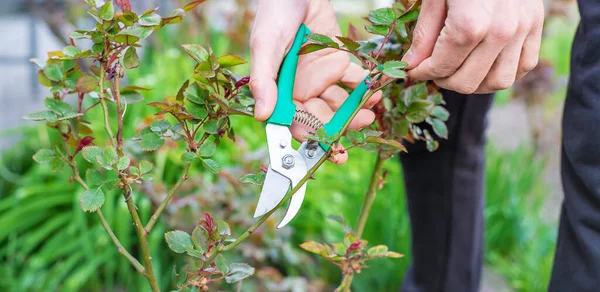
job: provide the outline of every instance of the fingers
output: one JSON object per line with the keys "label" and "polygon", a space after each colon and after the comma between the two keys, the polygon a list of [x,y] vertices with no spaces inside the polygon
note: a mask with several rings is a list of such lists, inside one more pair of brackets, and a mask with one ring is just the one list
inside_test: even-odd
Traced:
{"label": "fingers", "polygon": [[416,67],[408,72],[409,77],[418,80],[429,80],[445,78],[454,74],[472,52],[484,38],[488,34],[489,20],[484,13],[462,12],[464,15],[449,15],[447,23],[441,31],[430,57],[427,58]]}
{"label": "fingers", "polygon": [[539,60],[539,53],[541,45],[542,34],[543,20],[543,15],[541,19],[535,19],[534,26],[533,30],[530,33],[525,40],[521,53],[521,59],[520,57],[519,67],[516,78],[517,80],[521,78],[530,71],[534,69],[537,65]]}
{"label": "fingers", "polygon": [[298,28],[305,17],[308,9],[306,1],[283,1],[261,0],[258,4],[255,22],[251,33],[250,42],[251,66],[251,79],[249,85],[255,100],[255,116],[258,120],[263,121],[267,119],[272,114],[277,98],[277,88],[276,81],[278,70],[284,57],[285,53],[292,43]]}
{"label": "fingers", "polygon": [[408,63],[407,69],[412,69],[419,65],[424,60],[430,56],[433,51],[437,39],[444,25],[444,21],[446,14],[446,1],[432,0],[424,0],[422,4],[421,11],[415,28],[413,34],[413,42],[410,49],[401,60]]}
{"label": "fingers", "polygon": [[504,48],[495,61],[490,71],[478,88],[475,92],[476,94],[490,93],[495,91],[507,89],[511,87],[515,80],[517,73],[521,51],[525,37],[516,38]]}

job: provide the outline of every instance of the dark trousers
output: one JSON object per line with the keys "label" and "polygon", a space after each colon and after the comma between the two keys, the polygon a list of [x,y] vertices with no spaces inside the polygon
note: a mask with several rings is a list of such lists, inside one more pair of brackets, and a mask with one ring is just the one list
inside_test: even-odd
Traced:
{"label": "dark trousers", "polygon": [[563,129],[561,163],[561,171],[564,194],[555,259],[549,291],[600,291],[600,1],[579,0],[579,6],[581,21],[576,34],[571,54],[571,73],[563,117]]}
{"label": "dark trousers", "polygon": [[440,140],[440,148],[434,152],[428,152],[423,142],[407,145],[408,152],[401,155],[412,234],[412,263],[404,281],[403,291],[458,291],[463,292],[478,291],[483,256],[484,202],[484,156],[486,115],[492,103],[493,95],[464,95],[453,92],[442,91],[451,115],[447,123],[449,134],[448,140]]}

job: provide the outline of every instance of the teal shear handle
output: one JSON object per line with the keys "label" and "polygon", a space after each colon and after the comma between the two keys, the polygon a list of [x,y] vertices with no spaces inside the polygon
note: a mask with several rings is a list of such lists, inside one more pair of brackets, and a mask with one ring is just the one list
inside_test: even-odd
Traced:
{"label": "teal shear handle", "polygon": [[[285,57],[281,66],[277,82],[278,90],[278,98],[272,115],[267,121],[267,123],[277,124],[285,126],[291,126],[296,110],[296,106],[293,102],[293,93],[295,77],[298,63],[300,49],[307,40],[306,35],[310,34],[310,30],[303,24],[301,24],[295,38],[291,48]],[[355,89],[344,102],[328,123],[324,125],[324,129],[329,136],[334,135],[340,132],[345,123],[350,119],[353,113],[360,104],[364,95],[368,89],[368,83],[369,77],[367,76]],[[329,146],[320,142],[320,146],[326,151],[329,150]]]}
{"label": "teal shear handle", "polygon": [[299,56],[299,52],[302,46],[307,40],[306,35],[310,34],[310,30],[303,24],[301,24],[290,50],[284,59],[279,72],[279,76],[277,81],[278,95],[276,105],[272,115],[267,121],[267,123],[277,124],[287,126],[291,126],[295,114],[296,106],[293,102],[293,94],[295,78]]}

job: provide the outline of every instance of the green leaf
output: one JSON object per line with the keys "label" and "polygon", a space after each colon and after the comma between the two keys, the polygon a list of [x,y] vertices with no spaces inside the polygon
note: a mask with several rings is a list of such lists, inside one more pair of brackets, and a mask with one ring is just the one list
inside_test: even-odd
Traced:
{"label": "green leaf", "polygon": [[151,123],[150,128],[151,131],[158,134],[162,134],[166,132],[167,130],[171,128],[171,125],[169,121],[165,120],[156,120]]}
{"label": "green leaf", "polygon": [[86,179],[90,188],[94,188],[103,187],[106,189],[111,189],[115,187],[119,182],[119,178],[117,173],[112,171],[108,171],[103,169],[88,169],[86,172]]}
{"label": "green leaf", "polygon": [[212,157],[216,150],[216,143],[210,140],[205,140],[205,142],[200,146],[198,154],[202,157]]}
{"label": "green leaf", "polygon": [[243,183],[258,185],[262,185],[264,181],[265,177],[266,174],[263,172],[258,173],[260,174],[247,174],[240,178],[240,182]]}
{"label": "green leaf", "polygon": [[177,253],[184,253],[188,247],[193,249],[193,245],[190,234],[180,230],[175,230],[165,233],[165,238],[168,245],[170,249]]}
{"label": "green leaf", "polygon": [[345,255],[348,247],[343,243],[339,242],[337,243],[333,243],[332,245],[334,249],[334,252],[338,255]]}
{"label": "green leaf", "polygon": [[87,93],[91,92],[97,89],[99,82],[98,78],[96,76],[88,75],[83,75],[77,80],[76,85],[76,89],[78,92]]}
{"label": "green leaf", "polygon": [[365,134],[361,132],[351,129],[347,132],[346,136],[350,139],[353,144],[361,144],[365,142]]}
{"label": "green leaf", "polygon": [[212,159],[202,159],[202,164],[206,169],[215,174],[219,173],[220,169],[220,166],[218,162]]}
{"label": "green leaf", "polygon": [[199,159],[195,152],[186,152],[181,155],[181,161],[185,163],[192,163]]}
{"label": "green leaf", "polygon": [[383,68],[386,69],[396,68],[397,69],[405,69],[408,64],[405,62],[394,60],[390,61],[388,61],[383,64]]}
{"label": "green leaf", "polygon": [[330,43],[334,43],[334,41],[330,38],[327,36],[320,34],[313,33],[306,36],[306,38],[307,38],[316,42],[319,43],[325,44]]}
{"label": "green leaf", "polygon": [[367,137],[366,140],[368,143],[372,143],[390,146],[401,151],[407,152],[407,150],[404,145],[403,145],[399,142],[396,140],[391,139],[389,140],[380,137],[376,137],[370,136],[372,137]]}
{"label": "green leaf", "polygon": [[108,146],[104,149],[103,156],[103,161],[106,166],[111,166],[117,163],[118,159],[118,155],[115,148],[110,146]]}
{"label": "green leaf", "polygon": [[441,104],[445,104],[442,94],[439,92],[437,91],[427,96],[427,99],[433,102],[437,105]]}
{"label": "green leaf", "polygon": [[298,54],[301,55],[306,54],[328,48],[328,46],[321,44],[316,44],[310,43],[312,44],[308,44],[302,47]]}
{"label": "green leaf", "polygon": [[434,119],[431,119],[434,132],[440,137],[446,139],[448,138],[448,130],[446,124],[441,120],[436,118],[432,118]]}
{"label": "green leaf", "polygon": [[321,244],[314,241],[307,241],[299,245],[301,248],[307,251],[315,254],[320,255],[324,252],[324,246]]}
{"label": "green leaf", "polygon": [[349,50],[354,51],[360,47],[360,44],[357,42],[349,38],[340,36],[336,36],[336,38],[346,46]]}
{"label": "green leaf", "polygon": [[423,122],[429,115],[430,110],[433,106],[432,102],[425,100],[416,100],[410,104],[410,105],[407,109],[406,115],[406,119],[410,122],[414,124]]}
{"label": "green leaf", "polygon": [[55,173],[61,173],[64,169],[66,167],[66,163],[61,159],[57,156],[52,159],[50,163],[52,171]]}
{"label": "green leaf", "polygon": [[117,169],[121,171],[126,169],[129,167],[130,163],[130,159],[128,156],[124,156],[120,158],[117,164]]}
{"label": "green leaf", "polygon": [[136,39],[126,39],[124,40],[128,43],[134,43],[138,41],[146,39],[147,37],[151,35],[153,31],[153,27],[146,27],[138,26],[140,27],[136,27],[128,28],[120,31],[118,32],[117,36],[121,35],[122,36],[131,36],[135,38]]}
{"label": "green leaf", "polygon": [[389,32],[389,27],[384,25],[365,25],[365,29],[370,33],[378,35],[386,36]]}
{"label": "green leaf", "polygon": [[434,107],[431,112],[431,115],[443,121],[447,121],[450,115],[449,111],[444,108],[445,107],[438,106],[434,106]]}
{"label": "green leaf", "polygon": [[397,121],[396,122],[394,125],[394,133],[396,136],[397,137],[405,137],[408,133],[409,124],[407,120],[405,118]]}
{"label": "green leaf", "polygon": [[50,121],[52,122],[57,120],[57,116],[53,112],[48,110],[44,110],[44,111],[37,112],[25,115],[23,118],[29,120],[40,121],[47,120],[45,121]]}
{"label": "green leaf", "polygon": [[222,220],[216,220],[217,225],[219,234],[225,237],[230,236],[232,232],[228,223]]}
{"label": "green leaf", "polygon": [[402,258],[404,255],[401,254],[396,252],[389,251],[385,253],[385,257],[392,258]]}
{"label": "green leaf", "polygon": [[102,149],[97,146],[87,146],[83,148],[81,152],[84,159],[93,164],[98,164],[100,160],[98,159],[103,159],[103,154]]}
{"label": "green leaf", "polygon": [[187,247],[186,249],[186,253],[190,256],[204,260],[206,260],[206,258],[202,252],[202,251],[195,249],[192,247]]}
{"label": "green leaf", "polygon": [[157,26],[161,24],[161,22],[162,18],[156,13],[151,13],[141,16],[139,19],[138,24],[142,26]]}
{"label": "green leaf", "polygon": [[252,267],[246,264],[242,263],[233,263],[229,268],[229,272],[226,276],[225,279],[227,283],[233,283],[238,282],[254,274],[255,269]]}
{"label": "green leaf", "polygon": [[73,46],[68,46],[64,47],[62,52],[67,56],[72,57],[74,57],[78,52],[79,54],[79,49]]}
{"label": "green leaf", "polygon": [[52,63],[48,64],[47,64],[43,71],[46,76],[50,80],[58,82],[62,80],[64,77],[63,71],[59,65]]}
{"label": "green leaf", "polygon": [[153,164],[150,162],[145,160],[141,160],[139,163],[139,169],[141,174],[145,174],[149,172],[153,169]]}
{"label": "green leaf", "polygon": [[395,13],[394,13],[393,9],[389,8],[381,8],[370,12],[368,17],[371,22],[378,25],[389,25],[393,23],[396,17]]}
{"label": "green leaf", "polygon": [[145,151],[153,151],[158,149],[163,145],[165,141],[164,138],[155,133],[147,133],[142,136],[142,149]]}
{"label": "green leaf", "polygon": [[410,106],[411,103],[416,100],[425,99],[427,96],[427,91],[426,84],[424,83],[418,83],[416,84],[404,89],[402,92],[402,97],[405,104],[405,105]]}
{"label": "green leaf", "polygon": [[95,212],[103,205],[105,200],[105,196],[103,192],[100,188],[95,189],[89,189],[84,192],[80,199],[80,205],[84,212]]}
{"label": "green leaf", "polygon": [[204,105],[209,96],[209,92],[205,89],[200,87],[197,83],[193,83],[195,84],[189,86],[185,92],[184,94],[185,98],[191,102],[192,102],[199,105]]}
{"label": "green leaf", "polygon": [[39,149],[33,156],[33,160],[41,164],[49,163],[52,159],[56,157],[56,156],[55,152],[49,149]]}
{"label": "green leaf", "polygon": [[379,245],[371,248],[367,251],[367,254],[370,256],[376,256],[385,254],[388,250],[388,247],[384,245]]}
{"label": "green leaf", "polygon": [[218,270],[222,272],[220,273],[226,274],[229,272],[229,268],[227,264],[226,259],[222,254],[219,254],[216,258],[215,260],[215,264]]}
{"label": "green leaf", "polygon": [[140,171],[138,167],[132,166],[129,169],[130,173],[135,176],[140,176]]}
{"label": "green leaf", "polygon": [[209,120],[204,123],[203,128],[208,134],[217,134],[218,132],[217,125],[217,121],[215,120]]}
{"label": "green leaf", "polygon": [[71,107],[68,103],[52,98],[46,98],[44,102],[47,109],[51,110],[57,114],[61,115],[61,116],[72,112],[72,108]]}
{"label": "green leaf", "polygon": [[406,78],[407,75],[405,71],[401,69],[397,68],[384,68],[382,72],[384,74],[387,76],[394,78],[402,79]]}
{"label": "green leaf", "polygon": [[206,231],[200,226],[196,226],[198,227],[195,227],[192,233],[192,241],[196,248],[202,251],[203,250],[207,250],[208,248],[208,241]]}
{"label": "green leaf", "polygon": [[192,102],[189,98],[187,99],[186,99],[184,103],[186,112],[196,119],[204,119],[208,114],[208,112],[205,106]]}
{"label": "green leaf", "polygon": [[218,58],[218,62],[222,68],[227,68],[247,63],[248,62],[239,57],[232,55],[225,55]]}
{"label": "green leaf", "polygon": [[397,23],[402,23],[409,22],[417,20],[419,15],[419,11],[408,11],[408,12],[404,14],[397,18]]}
{"label": "green leaf", "polygon": [[195,60],[196,62],[201,63],[207,60],[208,60],[209,54],[207,50],[201,46],[196,44],[184,44],[182,46],[187,54]]}
{"label": "green leaf", "polygon": [[102,5],[99,11],[99,15],[98,15],[101,19],[106,20],[108,21],[113,19],[115,10],[114,11],[114,6],[112,1],[109,1]]}
{"label": "green leaf", "polygon": [[124,65],[127,69],[131,69],[136,68],[139,66],[139,58],[135,47],[129,47],[126,51],[123,58]]}

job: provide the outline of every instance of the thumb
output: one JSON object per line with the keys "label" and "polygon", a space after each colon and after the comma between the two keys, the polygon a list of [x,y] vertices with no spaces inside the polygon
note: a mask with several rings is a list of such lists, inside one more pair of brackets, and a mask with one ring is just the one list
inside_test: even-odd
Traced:
{"label": "thumb", "polygon": [[401,60],[408,64],[407,69],[411,69],[416,67],[425,59],[431,56],[438,37],[444,25],[446,14],[446,1],[432,0],[423,0],[422,5],[417,23],[413,32],[413,40],[410,48]]}
{"label": "thumb", "polygon": [[277,88],[276,81],[278,69],[282,61],[285,48],[272,40],[270,36],[265,36],[260,34],[256,38],[251,36],[251,70],[249,86],[255,100],[255,106],[254,115],[257,120],[264,121],[270,117],[274,109],[277,99]]}

